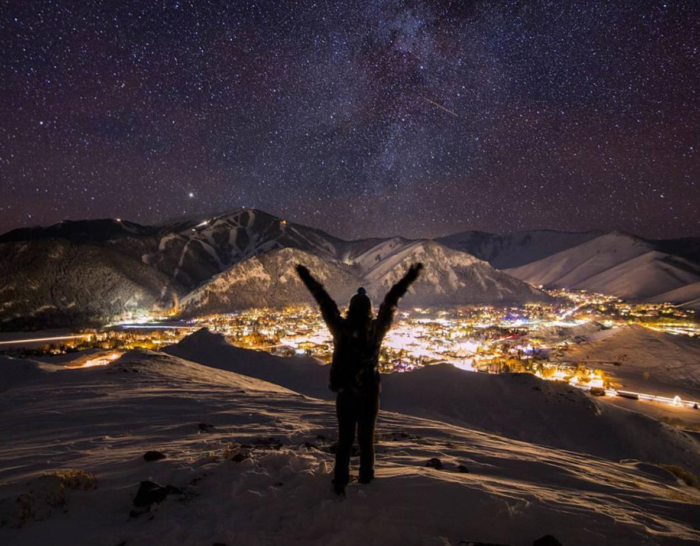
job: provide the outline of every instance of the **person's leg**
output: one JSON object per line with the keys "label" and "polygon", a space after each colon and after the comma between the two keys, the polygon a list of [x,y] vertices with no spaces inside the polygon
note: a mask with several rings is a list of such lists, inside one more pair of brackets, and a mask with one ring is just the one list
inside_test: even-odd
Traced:
{"label": "person's leg", "polygon": [[362,483],[369,483],[374,477],[374,469],[375,449],[374,444],[376,423],[379,407],[379,391],[366,394],[363,398],[360,405],[358,424],[358,436],[360,448],[360,472],[359,481]]}
{"label": "person's leg", "polygon": [[338,422],[338,438],[334,474],[334,481],[336,488],[343,487],[349,483],[349,470],[352,445],[355,439],[356,419],[353,397],[346,393],[339,393],[336,400],[336,406]]}

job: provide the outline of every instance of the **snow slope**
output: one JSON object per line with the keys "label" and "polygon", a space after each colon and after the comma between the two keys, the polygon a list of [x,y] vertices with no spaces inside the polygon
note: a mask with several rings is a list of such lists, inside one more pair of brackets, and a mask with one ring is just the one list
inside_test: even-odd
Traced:
{"label": "snow slope", "polygon": [[541,259],[567,249],[574,247],[601,235],[600,231],[578,232],[565,232],[550,230],[534,230],[500,235],[476,231],[468,231],[451,235],[437,239],[436,241],[450,248],[468,253],[488,262],[494,267],[500,269],[515,268]]}
{"label": "snow slope", "polygon": [[536,285],[586,290],[616,295],[628,299],[645,300],[692,283],[700,281],[700,265],[655,250],[649,242],[623,233],[613,232],[533,263],[505,271],[515,277]]}
{"label": "snow slope", "polygon": [[[413,372],[382,375],[382,408],[390,410],[447,422],[472,429],[496,433],[505,437],[608,458],[617,461],[628,458],[681,464],[700,473],[700,445],[686,436],[649,418],[606,405],[580,391],[562,383],[547,382],[528,374],[493,375],[467,372],[446,364],[424,368]],[[328,366],[313,363],[313,359],[287,359],[234,347],[226,342],[222,336],[201,330],[177,344],[165,349],[167,353],[219,369],[225,369],[277,384],[307,395],[333,399],[333,393],[328,390]]]}
{"label": "snow slope", "polygon": [[700,311],[700,281],[663,293],[652,298],[651,299],[652,302],[668,302],[676,304],[683,307]]}
{"label": "snow slope", "polygon": [[612,406],[566,384],[542,380],[531,374],[504,374],[496,375],[467,372],[446,364],[427,367],[410,373],[394,374],[385,378],[382,402],[384,407],[393,411],[424,417],[495,434],[508,438],[601,457],[615,461],[630,458],[653,462],[678,464],[700,474],[700,444],[689,436],[648,417]]}
{"label": "snow slope", "polygon": [[245,349],[229,344],[222,334],[212,333],[205,327],[163,350],[166,353],[214,368],[233,372],[277,384],[306,395],[321,398],[333,398],[336,396],[328,389],[329,367],[312,357],[278,357],[265,352]]}
{"label": "snow slope", "polygon": [[369,268],[365,264],[364,279],[369,293],[379,300],[383,299],[385,293],[404,275],[411,264],[421,261],[426,267],[403,301],[407,305],[458,305],[478,303],[497,303],[501,302],[518,303],[547,300],[548,296],[533,287],[493,268],[487,263],[463,252],[452,250],[433,241],[412,241],[386,254]]}
{"label": "snow slope", "polygon": [[[634,462],[620,463],[510,440],[431,420],[384,412],[380,416],[377,480],[369,486],[351,485],[343,502],[331,497],[329,482],[333,456],[327,450],[335,434],[334,407],[328,402],[306,398],[278,386],[158,353],[131,353],[107,367],[57,371],[16,383],[0,397],[0,535],[0,543],[20,546],[50,543],[57,546],[106,545],[298,544],[313,545],[456,545],[476,541],[523,546],[544,535],[553,534],[566,545],[690,545],[700,540],[700,493],[656,466]],[[145,479],[178,487],[184,494],[173,494],[141,515],[130,516],[138,484]],[[95,473],[97,483],[82,490],[41,474],[69,468]],[[160,449],[168,458],[150,464],[141,458],[146,449]],[[425,468],[430,457],[440,457],[444,470]],[[237,452],[248,453],[239,463],[229,459]],[[470,473],[458,472],[461,463]],[[214,425],[202,430],[198,423]]]}
{"label": "snow slope", "polygon": [[494,269],[490,265],[467,254],[449,249],[431,241],[407,241],[395,239],[376,246],[356,256],[354,263],[348,255],[345,263],[330,258],[291,248],[272,251],[246,259],[199,287],[182,300],[181,307],[186,314],[213,312],[224,312],[247,307],[278,307],[313,302],[312,298],[299,280],[293,268],[298,262],[306,265],[342,307],[360,286],[364,285],[378,306],[392,285],[404,275],[410,265],[420,261],[426,266],[421,276],[402,301],[406,305],[460,305],[474,303],[523,302],[547,300],[548,296],[530,285]]}
{"label": "snow slope", "polygon": [[338,254],[345,242],[322,231],[292,223],[259,210],[244,208],[239,208],[219,214],[171,222],[160,226],[160,239],[157,250],[148,255],[148,262],[168,273],[190,288],[194,288],[245,259],[274,250],[285,248],[294,248],[332,258]]}
{"label": "snow slope", "polygon": [[666,292],[700,281],[700,266],[683,259],[667,255],[656,251],[653,251],[629,260],[589,278],[585,282],[586,289],[594,292],[614,294],[625,299],[646,300]]}
{"label": "snow slope", "polygon": [[347,266],[330,258],[321,258],[314,254],[291,248],[284,248],[249,258],[218,275],[182,299],[181,306],[184,314],[227,312],[237,309],[256,307],[282,307],[294,304],[313,303],[313,298],[299,278],[295,270],[297,264],[304,264],[311,269],[314,275],[339,302],[343,303],[347,301],[362,283]]}

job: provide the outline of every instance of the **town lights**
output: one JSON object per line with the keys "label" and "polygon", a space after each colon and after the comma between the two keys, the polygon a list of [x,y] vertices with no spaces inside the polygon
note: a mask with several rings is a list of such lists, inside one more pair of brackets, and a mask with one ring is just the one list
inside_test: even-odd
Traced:
{"label": "town lights", "polygon": [[105,366],[116,360],[124,354],[119,352],[115,352],[108,355],[99,357],[82,362],[75,365],[70,365],[66,367],[73,369],[78,368],[86,368],[100,366]]}

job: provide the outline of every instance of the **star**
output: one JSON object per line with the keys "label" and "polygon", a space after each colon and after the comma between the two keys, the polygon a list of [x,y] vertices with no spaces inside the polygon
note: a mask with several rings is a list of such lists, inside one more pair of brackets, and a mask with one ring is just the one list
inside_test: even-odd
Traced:
{"label": "star", "polygon": [[[59,2],[32,3],[10,0],[0,23],[0,80],[5,91],[0,102],[0,193],[5,208],[0,218],[0,230],[81,218],[116,218],[154,224],[183,213],[206,215],[246,205],[347,238],[383,236],[433,237],[466,230],[501,232],[537,229],[569,230],[618,229],[657,238],[700,235],[699,159],[696,144],[700,113],[700,54],[697,36],[700,2],[567,2],[415,0],[331,2],[271,0],[263,3],[178,1],[140,3],[138,9],[115,10],[108,2],[85,0],[69,11]],[[674,214],[659,213],[658,195]]]}

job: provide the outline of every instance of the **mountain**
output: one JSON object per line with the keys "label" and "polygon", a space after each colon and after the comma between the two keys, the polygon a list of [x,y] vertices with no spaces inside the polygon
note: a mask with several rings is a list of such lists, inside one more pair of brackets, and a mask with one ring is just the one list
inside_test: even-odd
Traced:
{"label": "mountain", "polygon": [[313,303],[312,297],[299,278],[294,268],[299,263],[305,264],[333,296],[343,302],[347,301],[361,283],[360,279],[345,265],[330,257],[322,258],[316,255],[293,248],[282,248],[248,258],[217,275],[181,300],[181,309],[185,315],[228,312],[238,309],[257,307],[282,307],[295,304]]}
{"label": "mountain", "polygon": [[344,306],[359,286],[364,286],[377,306],[389,290],[406,272],[410,265],[419,261],[424,264],[424,272],[402,301],[407,305],[456,305],[480,303],[519,303],[548,300],[548,296],[530,285],[494,269],[490,265],[467,254],[449,249],[432,241],[400,241],[390,240],[356,256],[356,263],[347,255],[345,263],[292,248],[277,250],[246,259],[208,281],[181,300],[181,307],[185,315],[229,312],[237,309],[255,307],[283,307],[289,305],[313,303],[312,298],[295,273],[294,266],[298,263],[305,264],[325,287],[340,306]]}
{"label": "mountain", "polygon": [[[697,239],[650,241],[619,233],[600,235],[596,232],[572,233],[537,231],[505,235],[466,232],[435,240],[411,240],[399,237],[345,241],[318,229],[297,224],[255,209],[241,208],[218,214],[190,216],[147,227],[121,219],[66,221],[53,226],[19,229],[0,236],[0,329],[74,325],[123,317],[135,311],[146,312],[170,306],[175,297],[183,298],[188,313],[263,305],[279,306],[310,301],[295,280],[284,286],[284,280],[293,278],[285,261],[304,258],[327,280],[334,296],[344,302],[358,285],[364,285],[377,302],[413,261],[425,261],[426,272],[405,299],[408,304],[431,305],[540,301],[547,297],[526,283],[589,289],[633,299],[652,299],[700,281],[699,266],[693,259],[700,247]],[[695,305],[680,292],[669,294],[679,303]],[[282,249],[291,249],[304,254],[278,254]]]}
{"label": "mountain", "polygon": [[700,237],[684,237],[686,238],[659,240],[651,240],[650,242],[658,251],[681,257],[696,263],[700,263]]}
{"label": "mountain", "polygon": [[580,289],[609,294],[632,300],[647,300],[664,293],[700,281],[700,266],[683,258],[659,252],[651,242],[620,232],[612,232],[543,259],[520,267],[506,270],[510,275],[535,285]]}
{"label": "mountain", "polygon": [[402,245],[393,245],[389,248],[382,248],[383,254],[376,253],[363,254],[358,265],[363,271],[363,277],[369,294],[379,300],[406,272],[411,264],[421,261],[424,265],[424,271],[405,298],[405,305],[455,305],[485,303],[519,303],[548,300],[547,296],[535,288],[493,268],[487,263],[463,252],[455,251],[433,241],[407,241]]}
{"label": "mountain", "polygon": [[241,208],[215,215],[190,217],[153,226],[144,226],[131,222],[115,219],[64,222],[44,228],[29,228],[14,230],[0,237],[0,244],[31,244],[35,241],[48,240],[67,240],[76,245],[90,244],[109,248],[151,267],[172,278],[187,290],[191,290],[214,275],[251,256],[281,248],[295,248],[334,257],[344,250],[348,243],[319,230],[292,223],[258,210]]}
{"label": "mountain", "polygon": [[347,243],[322,231],[286,221],[264,212],[252,209],[237,209],[223,214],[164,224],[160,226],[160,236],[156,248],[142,257],[144,261],[176,279],[189,289],[193,289],[213,276],[250,257],[281,248],[293,248],[332,258],[337,257]]}
{"label": "mountain", "polygon": [[650,299],[651,302],[670,302],[682,307],[695,310],[700,311],[700,282],[696,282],[658,295]]}
{"label": "mountain", "polygon": [[203,217],[191,217],[154,226],[145,226],[119,219],[62,222],[53,226],[19,229],[0,235],[0,330],[77,325],[95,321],[101,322],[122,318],[135,311],[147,312],[172,305],[173,297],[185,295],[240,262],[257,255],[285,248],[299,249],[327,258],[332,264],[335,256],[347,251],[350,244],[318,230],[291,223],[266,213],[250,209],[238,209],[225,213]]}
{"label": "mountain", "polygon": [[0,315],[3,329],[41,328],[110,321],[141,310],[170,305],[173,292],[178,293],[183,290],[176,281],[138,261],[123,255],[108,247],[101,247],[90,243],[77,244],[65,239],[48,239],[0,244]]}
{"label": "mountain", "polygon": [[95,220],[65,221],[46,227],[33,227],[16,229],[0,236],[0,243],[24,242],[32,240],[53,239],[65,239],[73,242],[92,243],[98,243],[117,240],[123,238],[156,236],[159,230],[157,227],[150,227],[119,219],[99,219]]}
{"label": "mountain", "polygon": [[468,253],[491,264],[494,268],[501,269],[515,268],[539,260],[556,253],[581,244],[604,234],[599,231],[577,232],[565,232],[550,230],[535,230],[501,235],[475,231],[468,231],[451,235],[437,239],[436,241],[450,248]]}

